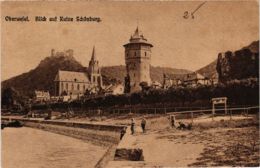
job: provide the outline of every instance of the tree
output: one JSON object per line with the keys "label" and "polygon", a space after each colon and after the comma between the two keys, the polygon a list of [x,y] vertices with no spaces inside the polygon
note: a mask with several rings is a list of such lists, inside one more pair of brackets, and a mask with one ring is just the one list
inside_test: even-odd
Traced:
{"label": "tree", "polygon": [[150,89],[149,88],[148,83],[143,81],[144,82],[142,82],[139,84],[142,89],[142,91],[146,91]]}
{"label": "tree", "polygon": [[86,89],[84,95],[87,96],[91,95],[91,91],[88,89]]}
{"label": "tree", "polygon": [[130,77],[128,74],[125,78],[125,87],[124,91],[125,93],[129,93],[130,91]]}
{"label": "tree", "polygon": [[61,94],[61,96],[67,96],[68,95],[66,91],[64,90]]}
{"label": "tree", "polygon": [[14,88],[10,87],[5,89],[4,89],[2,93],[1,100],[2,98],[2,105],[8,106],[6,107],[8,108],[13,105],[16,98],[18,94],[16,90]]}

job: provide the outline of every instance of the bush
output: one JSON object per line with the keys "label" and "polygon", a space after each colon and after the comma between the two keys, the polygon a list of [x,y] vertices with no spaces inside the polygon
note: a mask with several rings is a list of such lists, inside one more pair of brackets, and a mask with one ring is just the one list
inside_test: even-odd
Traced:
{"label": "bush", "polygon": [[[171,88],[167,90],[159,89],[152,89],[148,91],[144,92],[140,92],[131,94],[117,95],[101,96],[94,98],[87,98],[80,100],[75,101],[70,103],[57,103],[51,104],[51,108],[58,108],[65,109],[69,106],[73,108],[112,108],[110,107],[117,108],[128,107],[132,106],[139,107],[158,107],[171,106],[178,107],[183,106],[187,107],[198,106],[211,106],[210,98],[217,97],[228,97],[228,105],[254,105],[258,104],[259,98],[259,85],[258,80],[252,78],[252,79],[241,80],[237,80],[231,81],[225,84],[221,84],[221,83],[216,86],[201,86],[194,88],[187,88],[181,87],[175,88]],[[35,105],[32,109],[42,109],[47,108],[46,105]]]}

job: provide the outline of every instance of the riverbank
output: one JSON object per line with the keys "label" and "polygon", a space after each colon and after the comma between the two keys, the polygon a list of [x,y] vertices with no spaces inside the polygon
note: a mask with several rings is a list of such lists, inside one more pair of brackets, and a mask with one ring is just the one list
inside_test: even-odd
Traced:
{"label": "riverbank", "polygon": [[19,122],[23,125],[27,127],[36,128],[68,136],[84,140],[97,145],[101,145],[109,147],[110,145],[114,144],[118,144],[118,143],[120,139],[120,133],[122,129],[126,126],[118,125],[114,125],[102,123],[92,123],[75,121],[69,120],[71,121],[61,120],[47,120],[35,118],[9,117],[11,116],[8,117],[3,117],[0,119],[4,122],[18,121]]}
{"label": "riverbank", "polygon": [[[75,138],[96,146],[103,147],[105,150],[104,154],[100,158],[96,163],[95,168],[104,167],[108,161],[113,160],[114,156],[114,151],[116,146],[120,140],[120,134],[121,130],[125,128],[125,126],[113,125],[97,123],[79,122],[73,121],[51,120],[46,120],[39,118],[29,118],[17,117],[5,116],[0,119],[4,122],[17,122],[26,127],[36,128],[50,132],[68,136],[69,137]],[[27,136],[26,134],[23,136]]]}

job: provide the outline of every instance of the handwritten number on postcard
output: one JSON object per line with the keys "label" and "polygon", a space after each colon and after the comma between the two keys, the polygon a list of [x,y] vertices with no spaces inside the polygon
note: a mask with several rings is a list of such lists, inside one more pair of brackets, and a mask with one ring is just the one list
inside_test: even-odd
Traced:
{"label": "handwritten number on postcard", "polygon": [[194,17],[193,13],[188,14],[190,13],[187,11],[185,11],[183,16],[185,20],[186,19],[187,19],[191,16],[192,19],[194,19]]}
{"label": "handwritten number on postcard", "polygon": [[198,6],[197,7],[194,11],[189,13],[188,11],[185,11],[183,17],[185,19],[187,19],[191,17],[192,19],[196,18],[194,16],[195,12],[199,10],[206,2],[206,1],[202,3]]}

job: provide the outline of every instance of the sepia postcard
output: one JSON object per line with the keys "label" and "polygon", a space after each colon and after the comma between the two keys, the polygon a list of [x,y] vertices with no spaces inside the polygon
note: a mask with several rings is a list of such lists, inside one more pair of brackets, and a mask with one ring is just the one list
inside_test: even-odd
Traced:
{"label": "sepia postcard", "polygon": [[1,1],[1,151],[1,168],[120,168],[221,167],[260,167],[259,109],[259,0],[217,1],[176,1]]}

